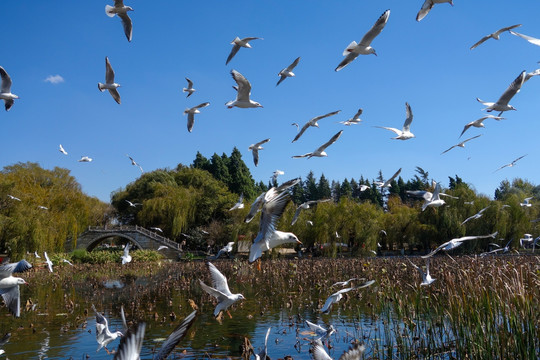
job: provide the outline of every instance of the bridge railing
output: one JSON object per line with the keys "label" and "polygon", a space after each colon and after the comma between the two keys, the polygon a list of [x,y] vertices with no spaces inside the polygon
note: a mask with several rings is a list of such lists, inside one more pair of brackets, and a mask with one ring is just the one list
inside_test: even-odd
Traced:
{"label": "bridge railing", "polygon": [[103,232],[126,231],[134,231],[142,233],[147,236],[151,238],[167,245],[168,246],[177,250],[181,250],[180,244],[156,233],[148,230],[146,228],[135,225],[136,226],[128,225],[119,225],[121,226],[105,227],[89,226],[87,231],[98,232]]}

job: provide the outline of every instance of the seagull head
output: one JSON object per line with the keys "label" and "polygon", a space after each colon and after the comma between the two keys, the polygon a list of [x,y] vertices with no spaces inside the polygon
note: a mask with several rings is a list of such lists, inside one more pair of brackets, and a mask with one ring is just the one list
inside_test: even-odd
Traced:
{"label": "seagull head", "polygon": [[134,9],[133,8],[129,6],[125,6],[126,12],[129,11],[134,11]]}
{"label": "seagull head", "polygon": [[263,107],[260,103],[256,102],[252,103],[257,107],[259,107],[263,108]]}
{"label": "seagull head", "polygon": [[25,280],[21,278],[17,278],[17,285],[28,285],[28,284]]}
{"label": "seagull head", "polygon": [[371,48],[370,50],[370,54],[372,54],[376,56],[377,56],[377,54],[374,48]]}
{"label": "seagull head", "polygon": [[508,105],[509,110],[516,110],[517,112],[517,110],[514,106],[510,105]]}

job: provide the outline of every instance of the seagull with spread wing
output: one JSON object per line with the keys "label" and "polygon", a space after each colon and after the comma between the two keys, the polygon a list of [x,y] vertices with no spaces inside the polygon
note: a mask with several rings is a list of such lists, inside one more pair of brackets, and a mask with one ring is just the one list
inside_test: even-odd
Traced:
{"label": "seagull with spread wing", "polygon": [[[227,311],[227,309],[237,301],[245,299],[242,294],[232,294],[230,290],[228,285],[227,278],[211,263],[207,261],[207,266],[210,272],[211,277],[212,281],[212,287],[208,286],[201,280],[199,280],[200,285],[204,291],[217,299],[218,303],[213,314],[217,318],[221,311]],[[232,316],[228,313],[231,318]]]}
{"label": "seagull with spread wing", "polygon": [[511,105],[509,105],[509,101],[519,92],[522,86],[525,81],[527,75],[526,71],[522,71],[514,81],[510,85],[501,96],[495,103],[491,102],[486,102],[478,98],[476,100],[486,106],[485,110],[488,112],[494,111],[498,111],[500,117],[504,111],[517,110]]}
{"label": "seagull with spread wing", "polygon": [[526,35],[512,31],[510,31],[510,33],[521,38],[526,40],[530,43],[535,45],[540,46],[540,39],[536,38]]}
{"label": "seagull with spread wing", "polygon": [[457,144],[452,146],[446,150],[441,153],[441,155],[453,149],[454,148],[459,147],[464,148],[466,143],[469,141],[479,137],[483,135],[478,135],[473,137],[472,137],[465,140]]}
{"label": "seagull with spread wing", "polygon": [[133,8],[124,5],[123,0],[115,0],[114,6],[106,5],[105,9],[107,16],[112,17],[116,15],[121,19],[126,37],[130,43],[132,39],[132,21],[128,15],[128,11],[133,11]]}
{"label": "seagull with spread wing", "polygon": [[353,40],[346,48],[343,53],[345,59],[336,67],[335,71],[338,71],[342,69],[354,60],[361,54],[366,55],[372,54],[377,55],[375,49],[370,46],[371,42],[379,35],[385,26],[388,21],[390,13],[390,10],[386,10],[379,18],[372,27],[363,37],[358,44]]}
{"label": "seagull with spread wing", "polygon": [[358,286],[355,286],[348,288],[343,289],[329,296],[321,310],[321,312],[325,313],[329,312],[333,304],[338,302],[343,298],[343,294],[344,294],[350,291],[367,287],[371,285],[375,282],[374,280],[370,280]]}
{"label": "seagull with spread wing", "polygon": [[426,255],[421,257],[425,259],[431,257],[441,250],[445,251],[449,251],[458,247],[462,245],[466,241],[488,238],[495,238],[499,232],[496,232],[488,235],[474,236],[467,236],[456,238],[442,244],[430,253]]}
{"label": "seagull with spread wing", "polygon": [[491,206],[488,206],[482,209],[477,213],[469,217],[462,222],[461,225],[463,225],[468,222],[468,221],[477,219],[483,216],[484,211],[488,209]]}
{"label": "seagull with spread wing", "polygon": [[401,172],[402,168],[400,168],[394,175],[385,181],[384,182],[380,181],[374,182],[374,184],[380,187],[383,189],[387,187],[391,187],[392,186],[391,184],[395,179]]}
{"label": "seagull with spread wing", "polygon": [[143,169],[130,155],[126,154],[126,156],[130,159],[131,163],[131,165],[136,166],[140,169],[141,173],[144,173]]}
{"label": "seagull with spread wing", "polygon": [[[361,359],[365,351],[365,346],[356,344],[356,345],[352,346],[342,354],[339,358],[339,360],[357,360]],[[311,352],[314,360],[332,360],[332,359],[325,350],[321,340],[312,341]]]}
{"label": "seagull with spread wing", "polygon": [[62,144],[59,145],[59,150],[62,154],[67,155],[68,155],[67,151],[63,148]]}
{"label": "seagull with spread wing", "polygon": [[252,108],[263,107],[261,104],[250,99],[251,91],[251,84],[242,74],[237,71],[233,69],[230,73],[237,84],[237,96],[235,100],[230,101],[225,104],[229,109],[235,106],[241,108]]}
{"label": "seagull with spread wing", "polygon": [[259,154],[258,152],[264,148],[260,145],[262,145],[270,141],[270,138],[263,140],[254,144],[251,144],[248,148],[248,150],[252,151],[253,159],[255,166],[258,166],[259,158]]}
{"label": "seagull with spread wing", "polygon": [[33,267],[30,263],[23,259],[16,263],[5,263],[0,266],[0,294],[2,297],[6,306],[15,317],[20,317],[20,294],[19,285],[27,285],[27,282],[23,279],[19,277],[14,277],[12,273],[22,273]]}
{"label": "seagull with spread wing", "polygon": [[410,106],[407,102],[406,105],[406,119],[403,126],[402,130],[390,127],[375,126],[375,127],[384,129],[389,130],[395,133],[397,136],[391,139],[406,140],[416,137],[415,136],[414,134],[410,132],[410,126],[412,122],[413,118],[412,110],[411,110]]}
{"label": "seagull with spread wing", "polygon": [[364,109],[360,108],[355,115],[351,118],[345,121],[340,121],[338,122],[344,125],[349,126],[354,124],[358,124],[362,122],[362,121],[360,118],[361,115]]}
{"label": "seagull with spread wing", "polygon": [[186,77],[187,78],[185,78],[188,83],[188,84],[187,88],[183,88],[183,92],[187,92],[188,93],[186,97],[186,98],[190,96],[196,91],[193,87],[193,83],[190,79]]}
{"label": "seagull with spread wing", "polygon": [[45,260],[46,263],[48,268],[51,273],[53,272],[53,264],[49,257],[48,258],[47,252],[44,252]]}
{"label": "seagull with spread wing", "polygon": [[521,156],[514,160],[510,163],[506,164],[502,166],[496,170],[493,172],[495,172],[507,167],[512,167],[516,165],[517,161],[518,161],[524,157],[528,155],[527,154],[522,156]]}
{"label": "seagull with spread wing", "polygon": [[440,199],[440,192],[441,188],[439,183],[435,184],[435,188],[433,193],[429,199],[428,198],[427,196],[424,196],[425,201],[422,207],[422,211],[423,211],[428,207],[438,207],[442,206],[446,204],[444,200]]}
{"label": "seagull with spread wing", "polygon": [[106,57],[106,71],[105,84],[98,82],[98,89],[102,92],[107,89],[115,101],[119,104],[121,104],[121,99],[119,94],[117,88],[122,85],[115,83],[115,74],[109,61],[108,57]]}
{"label": "seagull with spread wing", "polygon": [[420,21],[428,14],[435,4],[450,3],[453,7],[453,0],[425,0],[420,10],[417,15],[416,20],[416,21]]}
{"label": "seagull with spread wing", "polygon": [[241,47],[248,48],[252,48],[249,42],[253,40],[257,40],[258,39],[263,40],[262,38],[254,37],[248,37],[241,39],[237,36],[231,43],[233,46],[229,55],[226,61],[226,65],[228,64],[240,49]]}
{"label": "seagull with spread wing", "polygon": [[485,127],[483,123],[484,120],[489,119],[493,119],[499,121],[504,119],[506,118],[492,115],[487,115],[480,118],[465,125],[463,130],[459,137],[460,137],[471,127],[483,128]]}
{"label": "seagull with spread wing", "polygon": [[518,25],[514,25],[502,28],[492,33],[485,36],[476,43],[470,47],[470,50],[472,50],[491,38],[496,40],[500,40],[500,35],[505,32],[521,26],[521,24],[516,24]]}
{"label": "seagull with spread wing", "polygon": [[[321,115],[313,118],[304,124],[303,126],[292,141],[293,142],[297,141],[309,127],[319,127],[318,120],[320,120],[337,114],[342,110],[338,110],[338,111],[331,112],[324,115]],[[293,126],[294,124],[299,125],[293,122]]]}
{"label": "seagull with spread wing", "polygon": [[300,57],[298,57],[287,67],[281,70],[278,74],[279,77],[280,75],[280,79],[277,83],[276,86],[277,86],[288,77],[294,77],[295,75],[292,71],[298,64],[300,60]]}
{"label": "seagull with spread wing", "polygon": [[9,75],[4,68],[0,66],[0,75],[1,79],[0,92],[0,99],[4,100],[5,106],[5,110],[8,111],[10,110],[14,103],[14,99],[19,99],[19,97],[11,92],[12,81]]}
{"label": "seagull with spread wing", "polygon": [[321,202],[328,202],[332,200],[331,198],[327,199],[315,200],[305,202],[298,206],[296,210],[292,220],[291,225],[294,225],[298,218],[300,214],[301,210],[306,210]]}
{"label": "seagull with spread wing", "polygon": [[188,114],[188,118],[187,127],[188,131],[191,132],[193,127],[195,118],[194,119],[194,114],[198,114],[200,113],[199,109],[209,106],[210,104],[209,102],[205,102],[198,105],[194,107],[184,110],[184,115]]}
{"label": "seagull with spread wing", "polygon": [[242,209],[244,208],[243,197],[243,193],[242,193],[239,198],[239,199],[235,205],[231,208],[228,210],[231,211],[237,209]]}
{"label": "seagull with spread wing", "polygon": [[423,271],[420,267],[416,265],[407,257],[407,259],[413,267],[414,268],[419,272],[422,277],[422,281],[420,285],[423,286],[427,286],[434,282],[436,279],[432,278],[429,271],[430,258],[426,258],[426,272]]}
{"label": "seagull with spread wing", "polygon": [[92,308],[96,315],[96,339],[98,343],[98,347],[96,352],[103,348],[106,350],[107,354],[111,354],[107,347],[108,344],[113,341],[119,336],[123,336],[123,333],[119,331],[111,332],[108,327],[108,322],[105,316],[98,312],[94,305],[92,303]]}
{"label": "seagull with spread wing", "polygon": [[322,145],[314,151],[312,152],[301,155],[296,155],[291,157],[294,158],[303,158],[307,157],[308,159],[312,157],[326,157],[328,156],[326,152],[325,153],[325,149],[337,141],[341,135],[343,131],[344,130],[341,130],[332,137],[329,141]]}

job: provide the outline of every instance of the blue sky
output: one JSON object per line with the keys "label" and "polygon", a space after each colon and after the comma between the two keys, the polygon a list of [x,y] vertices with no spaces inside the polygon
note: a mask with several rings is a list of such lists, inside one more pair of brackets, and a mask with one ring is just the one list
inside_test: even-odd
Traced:
{"label": "blue sky", "polygon": [[[236,1],[234,5],[221,1],[125,1],[132,7],[133,39],[129,44],[124,35],[120,19],[107,17],[104,10],[107,1],[1,2],[0,19],[9,34],[4,36],[1,63],[13,80],[12,92],[20,96],[9,113],[0,108],[0,168],[18,162],[34,161],[46,168],[67,167],[81,184],[84,192],[109,202],[110,193],[137,179],[141,172],[129,163],[128,153],[147,171],[191,163],[197,151],[208,157],[239,148],[255,179],[267,182],[275,169],[286,171],[283,179],[306,175],[310,169],[331,179],[376,177],[380,168],[387,178],[401,167],[404,180],[413,177],[416,165],[426,169],[434,179],[448,185],[448,176],[458,175],[490,198],[501,180],[520,177],[539,184],[540,168],[536,165],[540,150],[533,135],[539,133],[540,78],[533,78],[511,102],[519,111],[506,112],[506,121],[485,120],[486,129],[471,128],[460,140],[479,134],[483,136],[443,155],[439,154],[456,143],[465,124],[483,116],[482,107],[474,98],[495,102],[522,70],[532,71],[539,67],[540,48],[505,32],[499,41],[490,40],[472,51],[468,48],[483,36],[507,25],[524,24],[516,31],[540,38],[539,1],[455,1],[455,6],[438,4],[421,23],[414,20],[423,1]],[[358,41],[386,9],[392,10],[386,27],[372,44],[379,56],[361,56],[338,73],[334,71],[346,46],[353,40]],[[252,83],[252,99],[263,104],[263,109],[227,109],[224,103],[235,98],[231,68],[240,72]],[[107,92],[98,92],[97,83],[105,80],[105,56],[109,56],[123,102],[118,106]],[[402,127],[405,116],[405,102],[410,103],[414,116],[411,130],[417,138],[405,141],[391,140],[393,133],[372,126]],[[310,128],[298,141],[290,143],[296,134],[292,121],[301,125],[313,117],[340,109],[341,114],[320,121],[320,128]],[[290,156],[313,151],[341,129],[345,132],[328,150],[329,158],[294,159]],[[227,67],[225,63],[234,37],[264,37],[252,43],[253,49],[241,49]],[[183,109],[208,101],[212,104],[197,114],[192,134],[187,131]],[[295,71],[297,75],[276,87],[277,73],[300,55],[301,60]],[[259,167],[254,167],[248,145],[271,137],[260,153]],[[364,124],[346,127],[335,122],[352,117],[362,107]],[[197,92],[187,99],[182,92],[186,76],[192,79]],[[492,173],[495,169],[527,153],[517,166]],[[44,79],[59,74],[65,81],[53,85]],[[83,154],[95,159],[90,163],[76,162]],[[60,142],[70,155],[64,156],[57,150]]]}

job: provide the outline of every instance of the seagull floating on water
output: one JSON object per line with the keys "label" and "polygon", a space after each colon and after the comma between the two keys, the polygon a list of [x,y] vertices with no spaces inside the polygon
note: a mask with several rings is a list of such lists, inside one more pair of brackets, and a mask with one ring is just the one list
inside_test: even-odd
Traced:
{"label": "seagull floating on water", "polygon": [[123,336],[123,333],[119,331],[111,332],[108,327],[108,322],[105,316],[98,312],[94,305],[92,303],[92,308],[96,314],[96,339],[98,343],[98,347],[96,351],[97,353],[103,347],[107,352],[108,355],[110,352],[107,348],[108,344],[113,341],[119,336]]}
{"label": "seagull floating on water", "polygon": [[450,3],[453,7],[453,0],[425,0],[420,10],[417,15],[416,20],[416,21],[420,21],[428,14],[435,4]]}
{"label": "seagull floating on water", "polygon": [[343,56],[346,56],[344,60],[336,67],[335,71],[338,71],[342,69],[354,60],[361,54],[366,55],[372,54],[377,55],[375,49],[370,46],[371,42],[379,35],[385,26],[388,20],[390,14],[390,10],[386,10],[379,18],[373,26],[363,37],[358,44],[354,41],[351,42],[343,52]]}
{"label": "seagull floating on water", "polygon": [[[312,119],[305,123],[301,129],[292,141],[293,142],[297,141],[310,126],[313,127],[319,127],[318,122],[318,120],[338,114],[341,110],[340,110],[329,113],[312,118]],[[298,125],[299,124],[293,123],[294,124]]]}
{"label": "seagull floating on water", "polygon": [[207,261],[207,266],[210,272],[213,287],[207,286],[201,279],[199,282],[204,291],[217,299],[218,303],[213,314],[217,318],[221,311],[227,311],[228,308],[237,301],[245,299],[242,294],[232,294],[230,290],[228,285],[227,278],[211,263]]}
{"label": "seagull floating on water", "polygon": [[497,40],[499,40],[501,34],[505,32],[521,26],[521,24],[516,24],[518,25],[514,25],[502,28],[492,33],[485,36],[476,43],[470,47],[470,50],[472,50],[486,41],[491,38]]}
{"label": "seagull floating on water", "polygon": [[258,39],[263,40],[262,38],[254,37],[248,37],[241,39],[237,36],[231,43],[233,46],[229,55],[226,61],[226,65],[228,64],[240,49],[241,47],[248,48],[252,48],[249,42],[253,40],[257,40]]}
{"label": "seagull floating on water", "polygon": [[261,104],[250,99],[251,91],[251,84],[242,74],[237,71],[233,69],[231,72],[232,77],[236,82],[238,86],[237,88],[237,96],[235,100],[227,102],[225,105],[229,108],[231,108],[235,106],[241,108],[252,108],[263,107]]}
{"label": "seagull floating on water", "polygon": [[406,140],[416,137],[415,136],[414,134],[410,132],[410,126],[412,122],[413,118],[413,115],[409,104],[407,102],[406,105],[406,119],[403,126],[402,130],[390,127],[374,126],[376,127],[384,129],[389,130],[395,133],[397,136],[391,139]]}
{"label": "seagull floating on water", "polygon": [[315,335],[319,336],[318,340],[325,339],[329,338],[332,334],[336,332],[336,329],[331,325],[327,328],[325,328],[321,326],[306,320],[306,323],[310,329]]}
{"label": "seagull floating on water", "polygon": [[16,263],[7,263],[0,266],[0,292],[5,304],[11,313],[16,317],[20,317],[20,294],[19,285],[26,285],[27,283],[25,280],[19,277],[14,277],[12,273],[22,273],[33,267],[30,263],[23,259]]}
{"label": "seagull floating on water", "polygon": [[0,75],[1,79],[0,94],[0,99],[3,99],[5,104],[5,110],[8,111],[10,110],[14,103],[14,99],[19,99],[19,97],[11,92],[12,81],[8,73],[4,69],[4,68],[0,66]]}
{"label": "seagull floating on water", "polygon": [[115,79],[115,74],[109,61],[108,57],[106,57],[106,71],[105,84],[98,82],[98,89],[102,92],[107,89],[115,101],[119,104],[121,104],[121,99],[119,94],[117,88],[122,85],[115,83],[114,77]]}
{"label": "seagull floating on water", "polygon": [[325,153],[326,148],[333,144],[334,143],[339,139],[343,131],[344,130],[341,130],[332,137],[329,141],[322,145],[314,151],[312,152],[301,155],[296,155],[291,157],[294,158],[303,158],[307,157],[308,159],[312,157],[326,157],[328,156],[326,152]]}
{"label": "seagull floating on water", "polygon": [[522,71],[514,81],[510,85],[501,96],[495,103],[491,102],[486,102],[478,98],[476,100],[486,106],[485,110],[488,112],[494,111],[498,111],[500,117],[504,111],[515,110],[517,109],[507,103],[519,92],[522,86],[525,81],[526,75],[526,71]]}
{"label": "seagull floating on water", "polygon": [[185,78],[188,83],[188,84],[187,88],[183,88],[183,92],[187,92],[188,93],[186,97],[186,98],[190,96],[196,91],[193,87],[193,83],[190,79],[186,77],[187,78]]}
{"label": "seagull floating on water", "polygon": [[521,156],[514,160],[510,163],[502,166],[496,170],[494,172],[498,171],[506,167],[512,167],[516,165],[517,161],[518,161],[524,157],[528,155],[527,154],[522,156]]}
{"label": "seagull floating on water", "polygon": [[287,67],[281,70],[278,74],[279,77],[280,75],[280,79],[277,83],[276,86],[277,86],[288,77],[294,77],[295,75],[292,71],[298,64],[300,60],[300,57],[298,57]]}
{"label": "seagull floating on water", "polygon": [[127,13],[134,10],[129,6],[124,6],[123,0],[114,0],[114,6],[106,5],[105,10],[107,16],[112,17],[116,15],[121,19],[126,37],[130,43],[132,39],[132,22],[130,18]]}
{"label": "seagull floating on water", "polygon": [[258,166],[259,159],[259,155],[258,151],[263,149],[263,147],[261,145],[266,143],[270,141],[270,138],[269,138],[267,139],[266,139],[254,144],[251,144],[248,148],[248,150],[252,151],[253,159],[255,166]]}
{"label": "seagull floating on water", "polygon": [[469,141],[479,137],[483,135],[478,135],[473,137],[472,137],[465,140],[457,144],[452,146],[446,150],[441,153],[441,155],[453,149],[454,148],[459,147],[464,148],[466,143]]}
{"label": "seagull floating on water", "polygon": [[210,105],[210,102],[206,102],[198,105],[194,107],[184,110],[184,115],[187,114],[188,116],[187,128],[189,132],[192,132],[192,128],[193,128],[195,117],[194,119],[194,114],[198,114],[200,113],[199,109],[206,107]]}
{"label": "seagull floating on water", "polygon": [[471,127],[483,128],[485,127],[483,123],[484,120],[489,119],[493,119],[499,121],[504,119],[506,118],[492,115],[487,115],[480,118],[465,125],[463,130],[459,137],[460,137]]}

